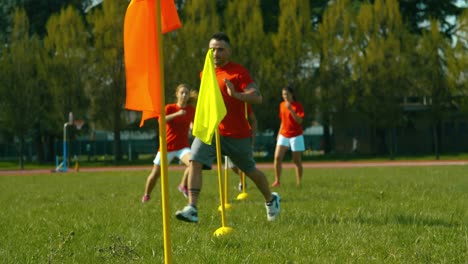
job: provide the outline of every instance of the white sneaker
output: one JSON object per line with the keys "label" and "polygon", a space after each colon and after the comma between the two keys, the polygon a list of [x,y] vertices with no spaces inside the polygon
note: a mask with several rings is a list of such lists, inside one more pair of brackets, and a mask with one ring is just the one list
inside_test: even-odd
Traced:
{"label": "white sneaker", "polygon": [[179,220],[185,221],[187,222],[198,223],[198,213],[196,208],[190,205],[188,205],[184,207],[183,210],[179,211],[176,212],[176,218]]}
{"label": "white sneaker", "polygon": [[271,202],[265,204],[266,209],[267,213],[267,217],[268,221],[274,221],[279,214],[280,212],[280,197],[278,193],[274,192],[272,193],[273,199]]}

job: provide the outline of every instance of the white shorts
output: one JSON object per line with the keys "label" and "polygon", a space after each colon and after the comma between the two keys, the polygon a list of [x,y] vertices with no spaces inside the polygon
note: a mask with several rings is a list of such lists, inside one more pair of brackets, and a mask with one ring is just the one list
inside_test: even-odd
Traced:
{"label": "white shorts", "polygon": [[[176,156],[179,160],[183,160],[182,159],[185,155],[190,153],[190,148],[187,147],[176,151],[174,151],[168,152],[167,155],[168,165]],[[160,165],[161,161],[161,155],[159,151],[153,161],[154,164],[159,165]]]}
{"label": "white shorts", "polygon": [[283,146],[291,148],[291,151],[295,152],[304,151],[305,151],[304,137],[301,135],[295,137],[287,138],[283,136],[280,134],[279,136],[278,134],[277,146]]}

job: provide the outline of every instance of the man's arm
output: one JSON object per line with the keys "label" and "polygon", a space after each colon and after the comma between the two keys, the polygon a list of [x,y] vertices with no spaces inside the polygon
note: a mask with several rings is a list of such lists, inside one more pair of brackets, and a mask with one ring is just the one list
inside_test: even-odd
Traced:
{"label": "man's arm", "polygon": [[249,104],[261,104],[263,99],[263,98],[257,86],[254,82],[250,83],[245,89],[244,92],[236,92],[234,86],[229,80],[225,79],[224,80],[226,85],[228,89],[227,90],[229,95],[241,101],[245,102]]}

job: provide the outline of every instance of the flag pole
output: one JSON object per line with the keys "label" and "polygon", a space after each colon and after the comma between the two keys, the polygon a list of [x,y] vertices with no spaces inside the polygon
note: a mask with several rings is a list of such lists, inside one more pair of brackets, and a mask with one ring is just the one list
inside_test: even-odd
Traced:
{"label": "flag pole", "polygon": [[222,236],[231,233],[233,229],[229,227],[227,227],[226,223],[224,197],[225,195],[223,190],[222,177],[222,161],[221,152],[220,139],[219,130],[218,127],[215,131],[216,150],[217,164],[217,168],[219,191],[220,195],[221,209],[222,227],[218,228],[214,233],[213,235],[216,236]]}
{"label": "flag pole", "polygon": [[[230,209],[231,207],[231,203],[230,205],[227,199],[228,195],[228,182],[229,160],[228,156],[224,156],[224,196],[224,200],[221,202],[225,204],[224,205],[225,209]],[[218,208],[219,212],[220,211],[222,210],[222,206],[221,204]]]}
{"label": "flag pole", "polygon": [[238,194],[236,198],[238,200],[244,200],[248,198],[248,193],[246,191],[246,176],[244,172],[242,170],[241,172],[241,178],[242,188],[241,193]]}
{"label": "flag pole", "polygon": [[[236,198],[238,200],[242,200],[247,199],[248,195],[248,194],[246,191],[246,176],[244,172],[242,171],[240,171],[241,181],[242,187],[241,194],[240,192]],[[245,118],[248,119],[248,110],[247,103],[244,103],[245,114]],[[252,135],[253,137],[256,135]]]}
{"label": "flag pole", "polygon": [[228,201],[228,169],[230,169],[226,167],[224,181],[224,203],[225,209],[230,209],[231,207],[231,206]]}
{"label": "flag pole", "polygon": [[157,52],[159,61],[157,61],[160,67],[160,95],[161,105],[159,123],[159,141],[160,143],[159,148],[161,155],[161,188],[162,198],[161,200],[162,206],[163,234],[164,240],[164,263],[168,264],[172,263],[171,245],[170,234],[169,209],[168,182],[167,174],[168,174],[167,148],[166,135],[165,99],[164,66],[162,47],[161,14],[161,0],[155,0],[156,20],[156,31],[158,43],[157,48]]}

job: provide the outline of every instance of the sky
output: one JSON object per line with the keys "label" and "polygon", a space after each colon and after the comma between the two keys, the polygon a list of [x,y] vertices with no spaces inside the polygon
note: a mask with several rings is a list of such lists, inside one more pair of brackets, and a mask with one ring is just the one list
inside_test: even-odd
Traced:
{"label": "sky", "polygon": [[93,7],[103,2],[103,0],[92,0],[92,4],[85,9],[85,12],[87,12]]}

